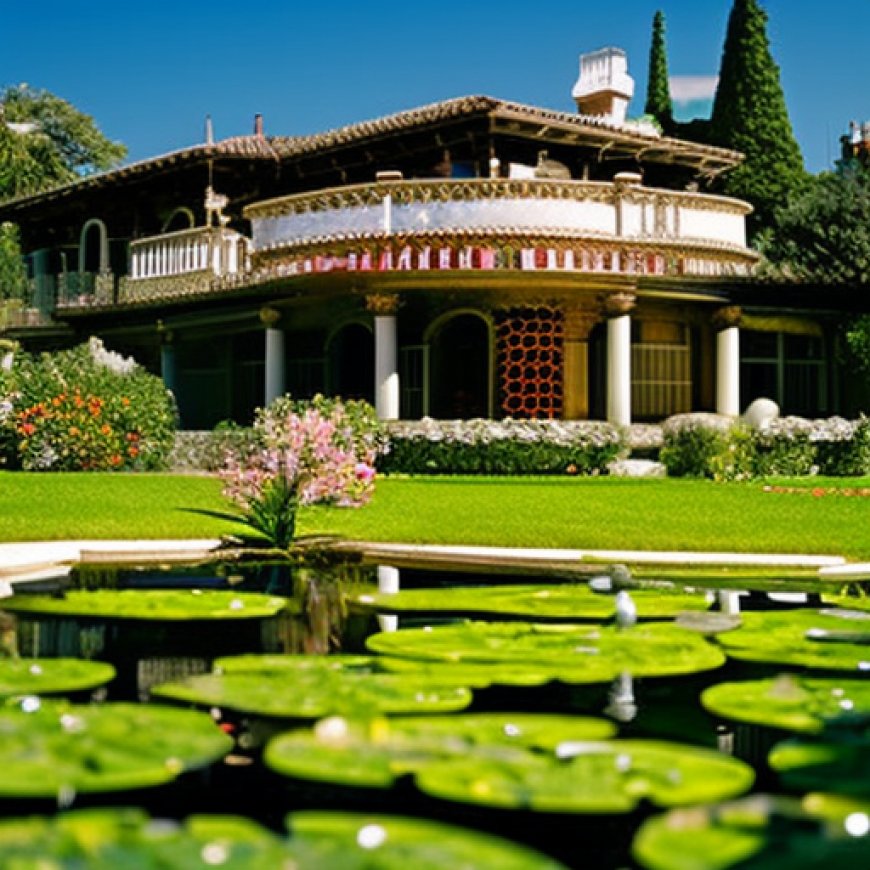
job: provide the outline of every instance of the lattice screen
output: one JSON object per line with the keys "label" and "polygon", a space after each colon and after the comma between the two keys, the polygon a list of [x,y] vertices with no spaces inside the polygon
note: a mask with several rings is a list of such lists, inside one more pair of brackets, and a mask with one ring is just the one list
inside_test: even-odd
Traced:
{"label": "lattice screen", "polygon": [[562,408],[562,363],[563,317],[561,312],[546,307],[507,309],[496,314],[497,366],[501,409],[508,417],[545,419],[560,417]]}

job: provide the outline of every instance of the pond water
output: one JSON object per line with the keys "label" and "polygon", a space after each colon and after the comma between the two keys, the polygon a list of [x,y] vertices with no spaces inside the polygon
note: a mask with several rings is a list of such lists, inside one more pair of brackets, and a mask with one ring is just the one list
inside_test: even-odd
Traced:
{"label": "pond water", "polygon": [[[71,809],[136,806],[154,817],[183,819],[194,813],[230,814],[283,833],[286,814],[320,810],[411,816],[501,835],[551,858],[550,867],[773,867],[783,847],[856,866],[870,866],[870,784],[870,603],[861,582],[832,588],[803,573],[700,571],[688,575],[607,567],[569,583],[563,578],[471,575],[350,565],[294,567],[231,563],[176,570],[91,566],[0,601],[3,649],[22,658],[35,682],[0,668],[0,734],[17,735],[0,746],[0,817],[7,819]],[[88,680],[77,669],[64,685],[66,660],[104,663],[115,671]],[[192,725],[148,718],[157,703],[183,713],[203,711]],[[363,853],[333,866],[388,867],[358,836]],[[166,742],[171,778],[143,764]],[[43,741],[15,748],[19,728],[40,733],[42,716],[50,733]],[[173,739],[188,729],[205,741],[173,748]],[[121,724],[92,723],[94,703]],[[491,856],[461,866],[501,867],[504,859]],[[679,863],[683,849],[705,852],[694,864]],[[416,837],[431,846],[441,835],[431,830]],[[55,707],[49,693],[67,698],[73,707]],[[69,763],[71,769],[55,782],[50,772]],[[21,760],[40,755],[35,774]],[[207,740],[209,716],[219,740]],[[39,689],[52,676],[62,688]],[[271,866],[243,860],[225,866]]]}

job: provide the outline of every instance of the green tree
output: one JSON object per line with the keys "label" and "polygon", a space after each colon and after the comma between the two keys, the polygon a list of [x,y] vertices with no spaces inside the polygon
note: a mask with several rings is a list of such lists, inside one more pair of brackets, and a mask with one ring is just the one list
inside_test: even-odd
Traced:
{"label": "green tree", "polygon": [[665,33],[665,15],[660,9],[655,14],[653,21],[653,28],[650,52],[646,102],[644,111],[655,118],[666,133],[670,133],[674,127],[673,108],[670,91]]}
{"label": "green tree", "polygon": [[0,300],[9,299],[24,299],[26,295],[27,283],[26,274],[21,256],[19,241],[18,230],[15,224],[3,221],[0,225]]}
{"label": "green tree", "polygon": [[802,189],[807,180],[801,153],[792,130],[780,81],[779,69],[772,57],[766,30],[767,16],[757,0],[735,0],[729,18],[712,115],[710,132],[712,143],[744,152],[746,160],[728,175],[725,181],[725,193],[748,200],[756,209],[748,223],[753,232],[771,223],[775,209],[787,202],[789,197]]}
{"label": "green tree", "polygon": [[[870,284],[870,170],[856,161],[838,166],[837,171],[823,173],[809,181],[801,193],[775,212],[773,224],[757,238],[764,257],[760,274],[767,279],[820,285],[835,285],[859,288],[866,292]],[[870,373],[870,315],[862,315],[846,325],[845,337],[852,361],[859,368]]]}
{"label": "green tree", "polygon": [[[126,147],[110,140],[102,134],[92,118],[54,94],[22,84],[5,88],[0,93],[0,200],[31,195],[52,187],[71,182],[82,176],[114,167],[126,156]],[[0,299],[22,298],[25,286],[17,229],[12,223],[0,226]]]}
{"label": "green tree", "polygon": [[[75,180],[78,177],[113,168],[126,156],[126,146],[110,140],[100,131],[92,117],[80,111],[65,100],[47,91],[34,89],[25,84],[5,88],[0,94],[6,124],[34,124],[34,131],[19,133],[6,129],[18,139],[19,150],[24,149],[30,157],[43,166],[46,186]],[[0,195],[8,195],[4,189],[0,188]]]}
{"label": "green tree", "polygon": [[800,193],[776,210],[771,225],[757,240],[765,259],[761,274],[769,278],[822,285],[870,286],[870,171],[852,163],[834,172],[826,172],[808,180]]}

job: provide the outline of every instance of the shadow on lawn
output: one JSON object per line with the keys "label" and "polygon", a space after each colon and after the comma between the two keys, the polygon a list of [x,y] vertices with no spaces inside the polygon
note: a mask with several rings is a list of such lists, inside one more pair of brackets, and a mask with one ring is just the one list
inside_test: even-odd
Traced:
{"label": "shadow on lawn", "polygon": [[244,523],[242,517],[238,514],[220,511],[197,508],[177,508],[178,511],[188,513],[195,514],[221,520],[237,523]]}

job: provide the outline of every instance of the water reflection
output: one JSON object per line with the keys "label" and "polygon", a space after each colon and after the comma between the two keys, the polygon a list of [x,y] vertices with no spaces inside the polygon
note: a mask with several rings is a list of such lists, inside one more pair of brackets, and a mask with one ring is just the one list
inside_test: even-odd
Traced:
{"label": "water reflection", "polygon": [[348,617],[343,593],[376,583],[376,570],[355,564],[307,565],[231,562],[173,569],[151,566],[136,568],[104,565],[80,566],[68,576],[18,593],[62,596],[67,589],[87,590],[228,589],[239,592],[259,592],[288,599],[288,607],[276,616],[261,619],[225,620],[151,620],[61,616],[38,614],[8,614],[0,610],[0,656],[69,657],[107,661],[114,665],[119,672],[109,691],[113,700],[147,700],[152,685],[210,671],[214,660],[220,656],[249,653],[294,653],[323,654],[344,651]]}

